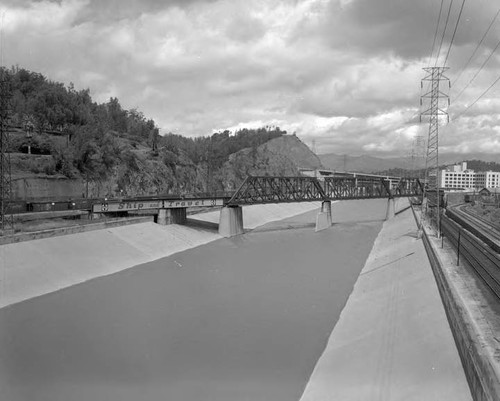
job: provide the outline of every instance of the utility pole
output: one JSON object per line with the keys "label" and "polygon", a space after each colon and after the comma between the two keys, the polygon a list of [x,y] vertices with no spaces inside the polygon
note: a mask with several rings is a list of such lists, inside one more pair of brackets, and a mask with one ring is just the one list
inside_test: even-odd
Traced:
{"label": "utility pole", "polygon": [[9,209],[9,205],[12,197],[10,155],[8,147],[9,143],[9,128],[10,106],[10,100],[11,94],[9,77],[6,70],[0,66],[0,236],[5,234],[13,229],[13,218],[12,213]]}
{"label": "utility pole", "polygon": [[422,99],[430,99],[429,107],[421,113],[420,120],[422,120],[422,116],[429,116],[429,129],[427,145],[426,164],[426,172],[425,177],[426,185],[424,191],[424,195],[427,199],[427,206],[433,206],[434,200],[430,202],[426,192],[435,190],[436,196],[435,204],[436,212],[436,224],[437,236],[440,237],[440,207],[439,184],[439,138],[438,134],[439,130],[440,117],[445,117],[449,123],[449,117],[447,112],[440,107],[441,103],[440,99],[446,99],[448,107],[450,103],[448,95],[440,90],[440,85],[442,81],[447,81],[450,89],[450,80],[443,74],[449,67],[428,67],[423,69],[427,74],[423,79],[421,83],[422,89],[424,81],[430,81],[430,90],[422,95],[420,101],[422,106]]}

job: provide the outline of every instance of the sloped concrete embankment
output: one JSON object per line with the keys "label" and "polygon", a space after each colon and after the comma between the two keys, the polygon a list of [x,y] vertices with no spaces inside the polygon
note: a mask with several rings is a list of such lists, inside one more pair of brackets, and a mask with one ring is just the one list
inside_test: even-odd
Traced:
{"label": "sloped concrete embankment", "polygon": [[[2,307],[64,288],[98,277],[115,273],[119,271],[182,251],[222,238],[216,231],[190,226],[173,225],[162,226],[150,222],[105,229],[31,241],[1,245],[0,250],[1,285],[0,290],[0,307]],[[251,229],[275,220],[279,220],[320,208],[319,202],[306,203],[276,204],[248,206],[244,207],[244,227]],[[218,222],[218,211],[195,215],[199,220]]]}
{"label": "sloped concrete embankment", "polygon": [[493,401],[500,400],[500,363],[499,359],[500,305],[498,301],[475,274],[470,267],[462,262],[457,267],[457,256],[445,240],[436,238],[429,227],[424,226],[423,235],[424,244],[427,252],[454,337],[474,400],[487,401]]}
{"label": "sloped concrete embankment", "polygon": [[[92,231],[105,229],[109,228],[142,223],[153,221],[153,216],[147,216],[143,217],[124,218],[113,220],[107,220],[83,224],[73,225],[65,227],[54,228],[31,232],[18,233],[11,235],[0,237],[0,245],[29,241],[40,239],[67,235]],[[57,218],[57,214],[56,216],[53,218]]]}
{"label": "sloped concrete embankment", "polygon": [[407,210],[384,223],[371,252],[322,354],[301,397],[301,401],[353,400],[457,400],[470,401],[471,397],[460,360],[432,272],[421,240],[417,238],[417,229],[411,212]]}

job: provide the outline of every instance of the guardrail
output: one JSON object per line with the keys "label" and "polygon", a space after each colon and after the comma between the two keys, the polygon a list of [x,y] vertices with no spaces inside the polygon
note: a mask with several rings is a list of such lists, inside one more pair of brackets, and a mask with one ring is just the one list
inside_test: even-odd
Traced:
{"label": "guardrail", "polygon": [[445,215],[441,217],[441,236],[442,240],[446,239],[456,251],[457,255],[457,266],[461,259],[465,260],[478,274],[491,289],[498,298],[500,298],[500,259],[499,254],[469,231]]}

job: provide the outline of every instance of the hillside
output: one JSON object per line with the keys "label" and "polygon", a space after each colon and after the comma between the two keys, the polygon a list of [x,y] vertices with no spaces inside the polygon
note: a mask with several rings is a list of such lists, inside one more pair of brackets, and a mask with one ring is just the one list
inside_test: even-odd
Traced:
{"label": "hillside", "polygon": [[[71,178],[55,171],[58,155],[32,155],[17,153],[11,155],[14,187],[17,198],[26,198],[49,197],[53,194],[59,197],[76,197],[129,196],[153,194],[183,194],[235,190],[248,175],[299,175],[299,168],[321,168],[320,160],[297,137],[283,134],[258,145],[244,148],[228,155],[228,148],[216,144],[222,137],[228,139],[227,132],[209,137],[196,138],[196,142],[205,143],[207,150],[204,154],[179,143],[191,144],[190,139],[177,137],[173,138],[169,135],[159,140],[158,150],[152,151],[143,144],[134,142],[116,135],[109,135],[108,146],[114,150],[114,154],[106,154],[101,151],[93,156],[96,163],[105,163],[104,159],[110,159],[108,169],[100,168],[101,173],[99,177],[87,177],[72,166],[74,171]],[[247,131],[244,135],[259,137],[254,131]],[[164,145],[164,142],[174,141],[180,146]]]}
{"label": "hillside", "polygon": [[191,138],[169,133],[160,136],[156,123],[136,109],[124,110],[116,97],[100,105],[93,101],[88,90],[76,90],[71,83],[67,88],[60,83],[50,81],[41,74],[17,67],[2,69],[9,82],[11,101],[9,149],[11,161],[14,197],[24,199],[44,197],[77,197],[130,196],[148,194],[179,194],[220,191],[235,189],[248,174],[298,174],[299,167],[315,168],[321,166],[319,159],[298,139],[277,128],[242,129],[234,133],[227,131]]}
{"label": "hillside", "polygon": [[286,176],[299,175],[299,168],[317,169],[323,167],[318,157],[303,143],[295,135],[285,135],[271,140],[256,148],[247,148],[230,155],[228,162],[225,163],[222,170],[225,178],[223,179],[225,189],[235,189],[244,178],[249,175],[257,176],[265,175],[276,176],[274,175]]}
{"label": "hillside", "polygon": [[[49,81],[41,74],[16,67],[4,71],[10,83],[11,105],[11,120],[9,149],[11,161],[14,198],[21,199],[63,197],[79,197],[130,196],[150,194],[182,194],[231,190],[237,188],[247,175],[297,175],[301,168],[311,169],[322,168],[334,170],[373,173],[412,168],[411,162],[404,158],[381,159],[367,155],[353,156],[331,154],[316,156],[296,137],[278,128],[241,129],[235,132],[224,131],[190,138],[170,133],[161,135],[155,121],[145,116],[137,109],[125,110],[117,98],[111,97],[107,102],[99,104],[93,100],[88,89],[78,91],[70,84],[67,88],[60,83]],[[469,159],[479,159],[469,166],[494,166],[480,161],[499,161],[498,156],[474,155]],[[465,155],[440,155],[441,163],[446,164],[466,160]],[[413,168],[423,167],[423,160],[414,162]]]}

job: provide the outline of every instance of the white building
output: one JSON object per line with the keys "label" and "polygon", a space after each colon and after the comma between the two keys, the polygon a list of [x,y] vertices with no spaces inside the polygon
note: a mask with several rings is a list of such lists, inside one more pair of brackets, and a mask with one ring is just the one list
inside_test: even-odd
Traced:
{"label": "white building", "polygon": [[479,188],[496,188],[500,187],[500,172],[486,171],[488,172],[480,172],[476,173],[476,187]]}
{"label": "white building", "polygon": [[445,169],[440,171],[440,177],[439,184],[440,188],[457,189],[467,189],[475,187],[475,182],[476,174],[473,170],[467,169],[467,165],[466,161],[456,165],[449,166]]}
{"label": "white building", "polygon": [[440,171],[440,183],[439,181],[440,188],[451,189],[468,189],[495,188],[500,187],[500,172],[486,171],[488,172],[476,172],[473,170],[467,168],[467,162],[462,162],[462,163],[450,166],[445,169]]}

